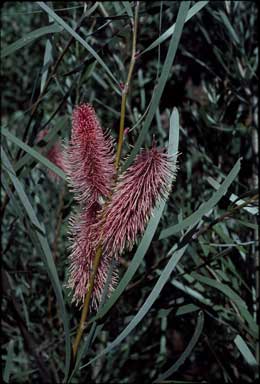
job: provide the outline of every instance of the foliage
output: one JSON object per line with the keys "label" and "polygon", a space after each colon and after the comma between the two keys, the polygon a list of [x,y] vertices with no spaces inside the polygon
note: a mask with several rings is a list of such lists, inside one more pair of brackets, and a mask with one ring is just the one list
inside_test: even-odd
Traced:
{"label": "foliage", "polygon": [[[74,372],[69,372],[71,346],[80,318],[80,311],[73,304],[66,288],[68,261],[68,220],[75,206],[63,172],[46,158],[47,151],[60,136],[65,143],[70,139],[72,109],[81,102],[92,103],[104,128],[110,129],[114,139],[118,138],[122,85],[126,81],[131,55],[133,2],[37,2],[5,2],[1,9],[2,141],[1,157],[2,161],[2,275],[3,279],[2,330],[3,378],[5,382],[62,382],[65,378],[74,384],[88,381],[100,383],[171,382],[233,382],[240,378],[251,384],[257,377],[258,348],[257,344],[258,328],[256,319],[258,250],[257,213],[258,121],[257,117],[258,87],[257,7],[254,1],[187,2],[140,2],[136,61],[127,99],[122,171],[128,166],[142,147],[150,147],[154,139],[172,153],[179,151],[177,177],[167,203],[157,207],[142,238],[132,251],[123,254],[119,264],[120,280],[117,289],[98,311],[91,313]],[[61,177],[58,183],[47,176],[49,168]],[[37,143],[36,136],[47,127],[50,133]]]}

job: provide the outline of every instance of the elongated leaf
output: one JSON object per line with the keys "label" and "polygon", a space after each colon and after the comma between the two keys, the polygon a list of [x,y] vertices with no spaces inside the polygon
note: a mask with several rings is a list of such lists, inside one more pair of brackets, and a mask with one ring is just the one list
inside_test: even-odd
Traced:
{"label": "elongated leaf", "polygon": [[175,314],[177,316],[182,316],[188,313],[194,312],[199,310],[199,307],[197,305],[193,304],[186,304],[177,309],[177,310]]}
{"label": "elongated leaf", "polygon": [[61,287],[55,264],[54,263],[51,251],[48,243],[44,226],[40,223],[28,198],[21,183],[17,177],[11,163],[8,158],[3,149],[2,148],[1,153],[3,163],[14,186],[20,200],[25,210],[26,214],[33,225],[35,229],[32,233],[36,240],[36,245],[38,242],[40,253],[42,256],[45,265],[55,293],[58,302],[60,307],[63,324],[65,333],[66,353],[66,378],[69,371],[71,349],[69,328],[69,324],[66,310]]}
{"label": "elongated leaf", "polygon": [[171,279],[171,284],[175,286],[178,290],[179,289],[186,293],[185,294],[189,295],[194,298],[198,301],[202,302],[205,305],[212,305],[212,302],[207,298],[206,298],[200,293],[194,289],[174,279],[172,281]]}
{"label": "elongated leaf", "polygon": [[[174,34],[176,26],[177,21],[168,29],[157,39],[149,46],[143,51],[142,50],[141,55],[155,48],[159,45],[161,44],[171,36]],[[203,8],[208,4],[208,1],[198,1],[189,11],[185,19],[185,23],[189,20],[195,15]]]}
{"label": "elongated leaf", "polygon": [[59,16],[49,7],[43,2],[37,2],[38,5],[55,21],[59,24],[72,36],[89,51],[104,69],[113,81],[118,85],[119,85],[119,83],[105,63],[93,48],[76,32]]}
{"label": "elongated leaf", "polygon": [[133,149],[129,157],[123,166],[124,171],[131,163],[134,159],[136,155],[139,151],[144,140],[147,134],[148,130],[155,115],[157,109],[165,86],[176,54],[179,43],[181,37],[186,16],[190,5],[190,1],[183,1],[181,3],[177,17],[175,34],[172,36],[166,57],[159,80],[151,102],[151,105],[148,112],[141,131]]}
{"label": "elongated leaf", "polygon": [[64,180],[66,180],[66,176],[64,172],[58,167],[38,152],[23,142],[6,129],[2,127],[1,133],[11,141],[15,144],[17,145],[41,163],[59,176]]}
{"label": "elongated leaf", "polygon": [[36,39],[44,35],[63,31],[63,28],[55,23],[48,26],[40,28],[29,33],[27,35],[1,50],[1,58],[3,58],[13,53],[27,45],[31,43]]}
{"label": "elongated leaf", "polygon": [[223,283],[221,283],[215,280],[199,274],[195,272],[192,272],[191,275],[197,279],[199,281],[220,291],[221,292],[231,300],[238,308],[240,312],[242,317],[248,322],[251,332],[252,335],[256,337],[258,330],[257,324],[248,310],[246,304],[242,298],[233,290],[227,284]]}
{"label": "elongated leaf", "polygon": [[46,82],[48,73],[48,69],[52,62],[53,62],[52,53],[52,46],[50,41],[49,38],[46,42],[44,57],[42,70],[41,85],[40,90],[42,94],[42,92]]}
{"label": "elongated leaf", "polygon": [[239,45],[240,44],[240,40],[238,36],[230,22],[230,21],[227,16],[224,12],[220,10],[219,13],[220,16],[226,28],[229,33],[229,34],[235,45]]}
{"label": "elongated leaf", "polygon": [[4,382],[9,383],[9,380],[12,367],[14,355],[14,340],[10,340],[8,344],[8,347],[6,361],[4,370],[3,374],[3,378]]}
{"label": "elongated leaf", "polygon": [[159,377],[155,382],[156,383],[163,381],[179,369],[179,368],[185,361],[190,355],[192,351],[196,345],[202,332],[204,324],[204,315],[202,311],[200,311],[198,315],[197,322],[197,324],[193,335],[188,345],[178,360],[165,372],[161,375]]}
{"label": "elongated leaf", "polygon": [[[176,107],[174,107],[173,111],[170,117],[170,130],[169,139],[168,150],[168,154],[171,155],[177,154],[178,150],[179,140],[179,128],[180,130],[179,123],[179,115],[178,111]],[[175,162],[174,166],[176,166],[176,164],[177,156]]]}
{"label": "elongated leaf", "polygon": [[239,159],[229,173],[222,184],[221,184],[219,188],[212,196],[207,202],[202,204],[197,211],[181,222],[166,229],[162,230],[159,239],[163,239],[173,235],[179,232],[184,229],[188,226],[192,225],[194,221],[201,218],[211,210],[227,192],[227,190],[238,174],[240,169],[241,160]]}
{"label": "elongated leaf", "polygon": [[[93,320],[100,319],[105,316],[110,309],[116,302],[122,294],[129,283],[133,277],[135,273],[141,264],[146,253],[150,245],[160,220],[163,211],[165,206],[165,202],[162,202],[154,211],[149,223],[136,252],[128,268],[120,282],[118,286],[105,305],[98,312],[96,316]],[[179,116],[177,108],[174,108],[172,114],[170,118],[170,127],[169,138],[168,151],[169,155],[173,155],[178,152],[179,138]]]}
{"label": "elongated leaf", "polygon": [[130,2],[126,1],[123,1],[122,3],[125,8],[125,9],[127,13],[130,18],[133,18],[133,12],[131,7]]}
{"label": "elongated leaf", "polygon": [[257,363],[256,359],[251,351],[244,340],[240,335],[237,335],[234,340],[234,342],[237,347],[244,358],[248,364],[252,366],[256,366],[257,364]]}
{"label": "elongated leaf", "polygon": [[[232,194],[229,196],[229,200],[232,202],[236,202],[234,203],[238,206],[241,205],[245,203],[245,200],[237,198],[239,197],[234,194]],[[244,209],[244,210],[253,215],[257,215],[258,213],[258,208],[256,207],[248,207],[246,206],[242,208]],[[217,181],[210,177],[207,179],[210,185],[217,190],[220,186],[220,185]]]}

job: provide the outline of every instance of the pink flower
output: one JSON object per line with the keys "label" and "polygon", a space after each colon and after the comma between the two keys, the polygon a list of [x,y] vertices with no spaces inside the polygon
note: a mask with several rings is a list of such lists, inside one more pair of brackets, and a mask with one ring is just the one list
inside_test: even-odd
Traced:
{"label": "pink flower", "polygon": [[[148,150],[142,150],[133,164],[121,176],[114,187],[115,173],[113,147],[113,141],[108,135],[104,135],[92,106],[84,104],[75,108],[73,115],[73,123],[71,139],[67,148],[66,169],[76,199],[80,204],[80,212],[72,218],[70,223],[71,231],[71,246],[68,286],[73,292],[73,300],[78,304],[83,304],[90,282],[95,257],[98,246],[102,245],[102,254],[95,278],[92,296],[92,304],[96,309],[100,302],[108,274],[109,269],[114,258],[117,260],[119,255],[126,249],[130,250],[136,241],[138,236],[143,233],[153,209],[160,199],[167,199],[175,173],[174,158],[168,155],[161,149],[157,149],[154,143],[152,148]],[[108,292],[110,294],[117,280],[117,275],[114,271],[109,287]],[[107,199],[106,203],[101,204],[102,198]]]}
{"label": "pink flower", "polygon": [[[97,232],[93,230],[93,226],[97,221],[97,214],[101,207],[98,203],[94,203],[86,209],[81,210],[78,214],[73,217],[70,222],[71,241],[72,241],[70,258],[69,277],[67,287],[73,289],[73,301],[77,304],[83,304],[86,293],[88,288],[94,260],[96,252],[95,239],[97,236]],[[103,254],[101,258],[95,279],[94,287],[92,295],[92,306],[97,309],[98,305],[100,302],[108,274],[109,268],[112,262],[112,257],[105,254]],[[108,290],[108,296],[111,292],[116,282],[117,278],[116,272],[114,270]]]}
{"label": "pink flower", "polygon": [[[104,252],[107,254],[118,255],[122,253],[124,249],[131,250],[137,239],[138,234],[142,234],[156,204],[161,199],[166,199],[170,190],[172,181],[175,175],[176,167],[173,166],[173,158],[154,146],[153,145],[152,149],[146,150],[142,150],[133,164],[121,176],[113,194],[112,199],[107,208],[102,240]],[[102,224],[99,221],[98,226]]]}
{"label": "pink flower", "polygon": [[99,201],[100,197],[106,198],[109,195],[115,174],[113,148],[113,140],[108,134],[104,134],[96,116],[95,112],[92,106],[88,104],[82,104],[74,109],[72,123],[72,133],[70,142],[67,149],[66,170],[76,199],[82,204],[90,204],[95,201]]}
{"label": "pink flower", "polygon": [[[50,161],[60,168],[64,171],[65,167],[63,154],[60,139],[53,144],[53,145],[47,152],[45,155],[49,161]],[[48,129],[44,129],[39,132],[36,138],[36,144],[40,141],[47,135],[49,131]],[[52,180],[56,182],[60,181],[60,176],[59,176],[55,173],[49,169],[48,170],[48,175]],[[44,153],[44,148],[43,151]]]}

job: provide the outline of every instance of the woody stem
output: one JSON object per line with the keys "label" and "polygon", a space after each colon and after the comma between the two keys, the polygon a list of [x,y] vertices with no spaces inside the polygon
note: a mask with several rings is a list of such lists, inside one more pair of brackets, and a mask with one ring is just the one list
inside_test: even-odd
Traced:
{"label": "woody stem", "polygon": [[101,246],[98,246],[93,265],[93,269],[92,274],[90,278],[89,285],[86,296],[85,295],[84,305],[82,311],[80,323],[77,332],[75,340],[72,347],[73,351],[73,356],[74,362],[76,357],[76,356],[81,339],[83,332],[84,332],[85,324],[89,310],[90,304],[91,295],[93,290],[95,277],[101,257],[102,253],[102,249]]}
{"label": "woody stem", "polygon": [[120,125],[118,142],[117,149],[115,164],[116,169],[118,173],[118,171],[120,160],[122,150],[123,142],[124,131],[125,119],[126,104],[127,96],[129,90],[129,86],[131,79],[136,59],[136,43],[137,37],[138,17],[139,7],[139,3],[138,1],[135,7],[135,13],[133,29],[133,38],[132,51],[131,60],[129,65],[129,69],[127,79],[122,91],[121,107],[120,120]]}

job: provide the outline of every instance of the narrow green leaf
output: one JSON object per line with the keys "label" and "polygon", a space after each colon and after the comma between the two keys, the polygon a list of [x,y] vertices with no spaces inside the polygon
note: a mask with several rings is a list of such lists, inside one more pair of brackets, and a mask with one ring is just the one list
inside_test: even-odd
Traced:
{"label": "narrow green leaf", "polygon": [[224,24],[227,29],[232,40],[235,45],[239,45],[240,43],[239,37],[238,36],[230,22],[230,21],[227,16],[224,12],[220,10],[219,12],[218,12]]}
{"label": "narrow green leaf", "polygon": [[199,307],[197,305],[193,304],[186,304],[178,308],[175,314],[177,316],[182,316],[188,313],[194,312],[199,310]]}
{"label": "narrow green leaf", "polygon": [[256,366],[257,364],[257,363],[256,359],[251,351],[244,340],[240,335],[237,335],[234,340],[234,342],[237,347],[244,358],[248,364],[252,366]]}
{"label": "narrow green leaf", "polygon": [[[161,44],[171,36],[174,34],[176,26],[177,21],[149,46],[143,51],[142,50],[141,55],[155,48],[159,45]],[[185,19],[185,23],[189,20],[195,15],[203,8],[207,5],[208,1],[198,1],[189,11]]]}
{"label": "narrow green leaf", "polygon": [[118,85],[119,85],[119,83],[105,63],[93,48],[76,32],[59,16],[49,7],[43,2],[37,2],[38,5],[55,21],[59,24],[72,36],[89,51],[104,69],[113,81]]}
{"label": "narrow green leaf", "polygon": [[167,54],[157,86],[153,96],[149,110],[145,119],[144,124],[138,138],[132,151],[129,157],[126,161],[123,166],[123,171],[131,164],[139,150],[147,134],[148,130],[155,115],[165,86],[176,54],[179,43],[181,37],[186,16],[190,5],[190,1],[182,1],[178,12],[176,24],[176,29],[174,34],[171,39]]}
{"label": "narrow green leaf", "polygon": [[[245,200],[237,198],[239,197],[234,194],[229,195],[229,199],[231,202],[235,202],[236,205],[239,206],[245,203]],[[256,207],[248,207],[246,206],[242,208],[244,209],[244,210],[253,215],[257,215],[258,213],[258,208]],[[207,179],[210,185],[217,190],[220,186],[220,184],[215,180],[211,177],[208,177]]]}
{"label": "narrow green leaf", "polygon": [[169,139],[168,150],[168,154],[171,155],[177,154],[178,150],[179,140],[179,115],[178,111],[176,107],[174,107],[173,111],[170,118],[170,130]]}
{"label": "narrow green leaf", "polygon": [[163,239],[173,235],[179,232],[188,226],[192,225],[194,221],[200,219],[212,209],[226,193],[229,187],[239,173],[240,169],[241,160],[239,158],[219,188],[212,196],[209,200],[201,205],[198,210],[188,217],[181,222],[166,229],[162,230],[159,239]]}
{"label": "narrow green leaf", "polygon": [[60,307],[63,324],[65,333],[66,353],[66,370],[65,374],[67,378],[69,371],[71,349],[69,327],[69,323],[64,300],[60,283],[57,271],[53,259],[50,247],[49,246],[46,235],[46,232],[43,224],[39,222],[37,217],[31,204],[27,196],[21,183],[17,177],[11,163],[8,158],[3,149],[1,151],[2,161],[14,186],[18,196],[22,204],[29,219],[35,228],[32,234],[35,238],[35,244],[38,243],[38,247],[48,273],[50,279],[58,302]]}
{"label": "narrow green leaf", "polygon": [[123,1],[122,3],[127,13],[130,18],[133,18],[133,12],[131,7],[130,2],[126,1]]}
{"label": "narrow green leaf", "polygon": [[194,289],[186,285],[181,282],[177,281],[176,279],[172,279],[171,282],[171,284],[182,291],[187,295],[191,296],[191,297],[196,299],[196,300],[201,302],[205,305],[210,306],[208,305],[212,305],[212,302],[207,298],[206,298],[200,293]]}
{"label": "narrow green leaf", "polygon": [[253,223],[240,220],[236,219],[236,223],[237,222],[246,227],[254,230],[258,230],[259,227],[258,224],[253,224]]}
{"label": "narrow green leaf", "polygon": [[165,372],[161,375],[159,377],[155,382],[156,383],[163,381],[176,371],[178,371],[179,368],[191,354],[199,339],[203,329],[204,323],[204,315],[202,311],[200,311],[198,315],[197,322],[197,324],[193,335],[188,345],[185,350],[177,361]]}
{"label": "narrow green leaf", "polygon": [[46,82],[48,73],[48,69],[51,64],[53,60],[52,55],[52,47],[49,39],[46,41],[45,50],[43,64],[42,69],[41,83],[40,92],[42,93],[44,87]]}
{"label": "narrow green leaf", "polygon": [[24,37],[20,39],[6,47],[1,50],[1,58],[3,58],[13,53],[27,45],[31,43],[36,39],[44,35],[63,31],[63,28],[55,23],[45,27],[40,28],[29,33]]}
{"label": "narrow green leaf", "polygon": [[243,299],[231,288],[227,284],[223,283],[221,283],[215,280],[199,274],[196,272],[192,272],[191,275],[199,281],[220,291],[221,292],[233,302],[237,306],[239,310],[241,315],[248,324],[250,328],[252,336],[256,336],[258,332],[258,328],[256,323],[249,311],[248,312],[247,306]]}
{"label": "narrow green leaf", "polygon": [[1,132],[4,136],[15,144],[17,145],[30,155],[59,176],[64,180],[66,180],[66,176],[64,172],[58,167],[38,152],[23,142],[6,129],[2,128]]}
{"label": "narrow green leaf", "polygon": [[10,340],[8,344],[8,347],[6,361],[3,374],[3,378],[4,382],[9,383],[10,376],[12,368],[14,357],[14,340]]}

